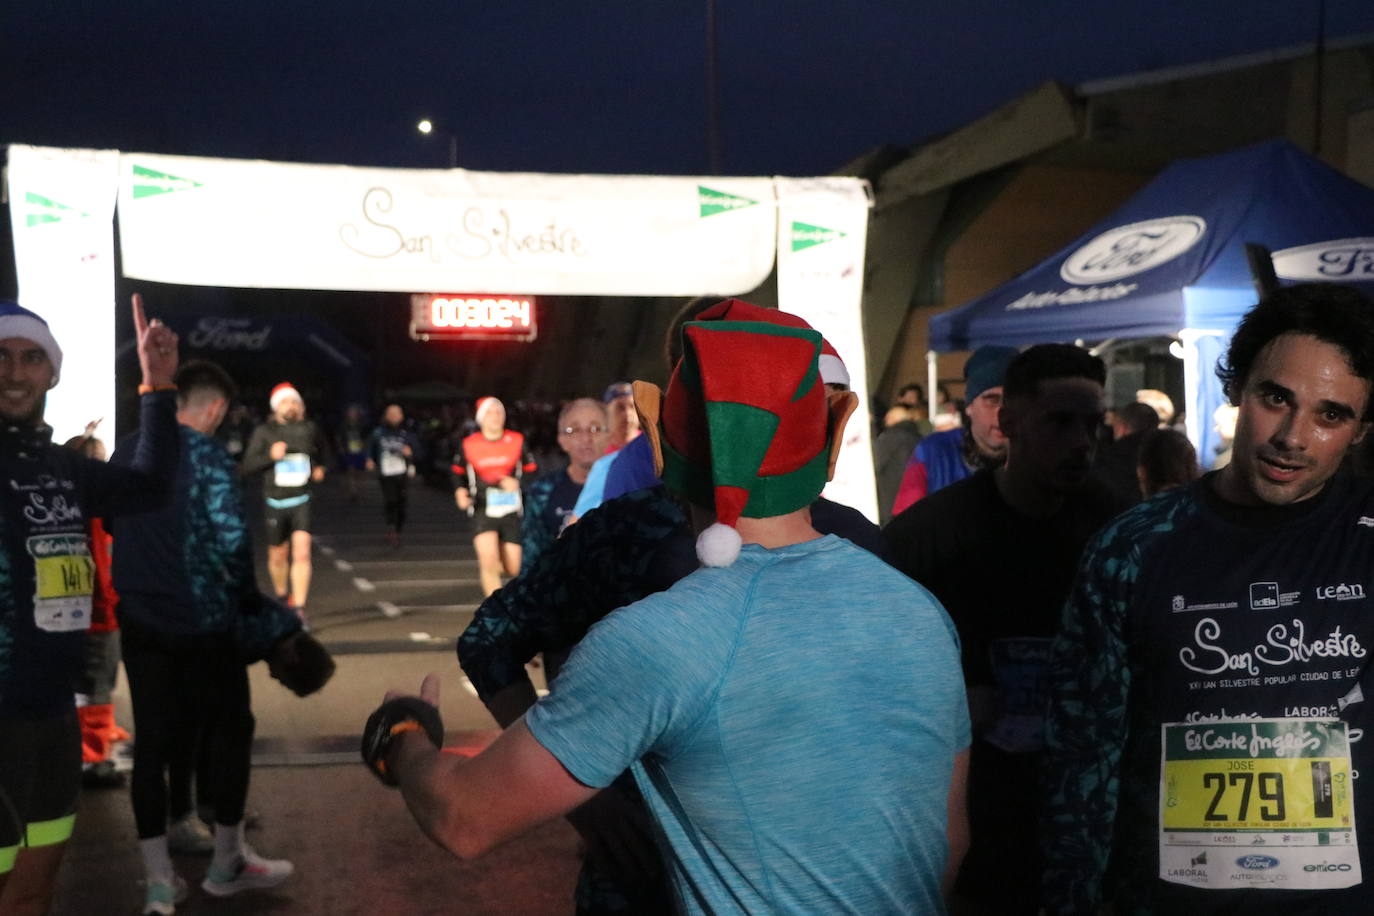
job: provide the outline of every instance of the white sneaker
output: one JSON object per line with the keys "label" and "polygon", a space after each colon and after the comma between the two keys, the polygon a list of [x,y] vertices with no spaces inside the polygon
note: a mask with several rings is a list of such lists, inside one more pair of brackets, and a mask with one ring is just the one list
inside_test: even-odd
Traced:
{"label": "white sneaker", "polygon": [[192,855],[211,855],[214,851],[214,839],[210,829],[193,813],[169,824],[167,832],[168,850],[173,853]]}
{"label": "white sneaker", "polygon": [[181,876],[173,875],[172,882],[158,881],[148,881],[143,913],[147,916],[173,916],[177,904],[184,902],[188,895],[188,888]]}
{"label": "white sneaker", "polygon": [[260,856],[245,843],[242,849],[237,866],[232,871],[222,871],[212,863],[201,886],[209,894],[219,897],[229,896],[245,890],[270,888],[279,885],[294,873],[294,867],[290,861],[282,859],[267,859]]}

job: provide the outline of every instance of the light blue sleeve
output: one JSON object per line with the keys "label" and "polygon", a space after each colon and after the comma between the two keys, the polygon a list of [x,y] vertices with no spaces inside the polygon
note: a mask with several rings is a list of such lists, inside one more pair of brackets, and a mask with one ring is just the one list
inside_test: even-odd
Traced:
{"label": "light blue sleeve", "polygon": [[580,782],[591,787],[605,787],[637,760],[653,751],[669,757],[689,740],[711,711],[739,634],[739,621],[709,610],[708,595],[714,591],[718,602],[728,604],[710,584],[692,581],[703,578],[699,572],[678,583],[675,587],[612,613],[594,626],[574,650],[550,693],[524,716],[532,735]]}
{"label": "light blue sleeve", "polygon": [[600,457],[589,470],[587,479],[583,486],[578,499],[574,507],[573,513],[578,519],[602,503],[606,478],[610,465],[617,453]]}

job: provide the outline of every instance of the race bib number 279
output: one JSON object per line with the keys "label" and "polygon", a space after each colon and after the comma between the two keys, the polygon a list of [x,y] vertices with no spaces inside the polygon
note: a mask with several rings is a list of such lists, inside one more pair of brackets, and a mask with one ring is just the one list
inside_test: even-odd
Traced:
{"label": "race bib number 279", "polygon": [[1362,880],[1355,830],[1352,772],[1346,723],[1335,719],[1256,719],[1164,725],[1160,791],[1160,877],[1167,881],[1207,888],[1329,889],[1353,886]]}

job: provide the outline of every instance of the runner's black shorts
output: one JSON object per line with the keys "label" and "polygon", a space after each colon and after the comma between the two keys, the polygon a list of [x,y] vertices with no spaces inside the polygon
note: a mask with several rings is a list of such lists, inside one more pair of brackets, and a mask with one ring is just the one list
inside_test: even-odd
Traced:
{"label": "runner's black shorts", "polygon": [[267,503],[264,510],[264,520],[266,535],[266,543],[270,546],[276,546],[287,542],[294,531],[310,532],[311,528],[311,504],[308,500],[302,504],[285,508],[277,508]]}
{"label": "runner's black shorts", "polygon": [[479,534],[489,531],[494,531],[498,533],[500,541],[518,545],[522,543],[522,532],[521,517],[520,513],[514,513],[498,518],[492,518],[485,515],[482,510],[478,509],[474,516],[475,527],[474,534]]}
{"label": "runner's black shorts", "polygon": [[81,741],[76,709],[72,707],[58,714],[36,719],[0,717],[0,842],[0,876],[11,871],[20,846],[42,847],[64,842],[71,837],[80,790],[81,768]]}

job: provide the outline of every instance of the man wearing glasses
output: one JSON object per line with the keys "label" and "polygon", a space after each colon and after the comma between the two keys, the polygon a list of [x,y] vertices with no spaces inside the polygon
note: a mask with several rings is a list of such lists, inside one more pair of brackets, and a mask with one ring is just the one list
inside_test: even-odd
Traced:
{"label": "man wearing glasses", "polygon": [[522,542],[522,573],[533,565],[542,551],[555,540],[571,520],[573,509],[592,466],[605,451],[610,434],[607,409],[603,403],[591,398],[581,398],[564,405],[558,419],[558,444],[568,458],[568,466],[539,478],[528,488]]}

